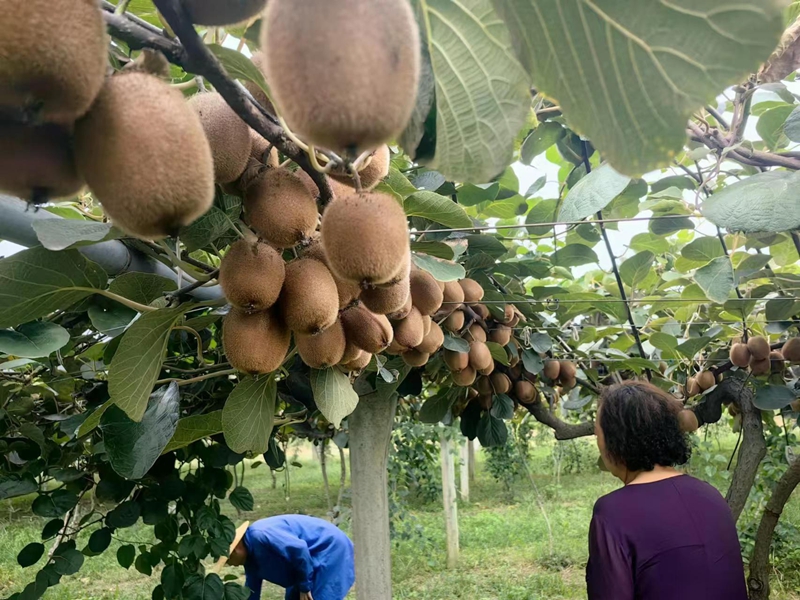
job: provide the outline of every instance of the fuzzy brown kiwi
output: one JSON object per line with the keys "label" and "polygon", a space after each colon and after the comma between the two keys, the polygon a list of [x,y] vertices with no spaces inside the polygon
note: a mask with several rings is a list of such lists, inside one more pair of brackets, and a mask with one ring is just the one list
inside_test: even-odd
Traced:
{"label": "fuzzy brown kiwi", "polygon": [[409,279],[404,279],[387,287],[374,287],[363,290],[360,294],[360,299],[364,304],[368,308],[375,313],[388,315],[396,312],[404,308],[410,297]]}
{"label": "fuzzy brown kiwi", "polygon": [[316,229],[319,217],[316,202],[313,197],[295,174],[284,168],[271,168],[265,170],[246,190],[244,198],[245,213],[248,224],[266,241],[279,248],[289,248],[303,242],[310,240]]}
{"label": "fuzzy brown kiwi", "polygon": [[[275,107],[261,87],[255,83],[249,80],[242,82],[246,88],[257,102],[271,114],[275,116],[276,112]],[[263,75],[265,70],[264,59],[264,54],[260,51],[256,51],[253,55],[250,60],[256,67]]]}
{"label": "fuzzy brown kiwi", "polygon": [[413,307],[411,299],[410,292],[407,299],[403,307],[396,311],[387,315],[390,320],[394,321],[401,320],[408,316],[411,311]]}
{"label": "fuzzy brown kiwi", "polygon": [[483,304],[472,304],[472,309],[481,319],[486,320],[490,318],[491,314],[487,306]]}
{"label": "fuzzy brown kiwi", "polygon": [[432,323],[429,331],[425,336],[421,344],[416,349],[427,354],[432,354],[442,347],[444,340],[444,335],[440,326],[434,322]]}
{"label": "fuzzy brown kiwi", "polygon": [[544,367],[542,372],[545,377],[551,380],[555,381],[559,376],[561,368],[559,361],[553,360],[549,360],[545,362]]}
{"label": "fuzzy brown kiwi", "polygon": [[757,360],[769,359],[770,349],[770,345],[766,338],[759,336],[755,336],[748,339],[747,346],[750,351],[752,359]]}
{"label": "fuzzy brown kiwi", "polygon": [[398,356],[408,349],[399,344],[395,338],[384,351],[384,353],[389,355]]}
{"label": "fuzzy brown kiwi", "polygon": [[312,259],[300,258],[286,265],[284,285],[278,301],[283,318],[288,327],[294,332],[312,335],[325,330],[337,320],[339,308],[338,298],[335,281],[323,263]]}
{"label": "fuzzy brown kiwi", "polygon": [[408,349],[417,347],[423,340],[425,335],[424,330],[424,324],[422,316],[416,308],[412,308],[408,315],[404,319],[393,322],[394,335],[399,344]]}
{"label": "fuzzy brown kiwi", "polygon": [[423,332],[426,337],[429,333],[433,322],[431,317],[426,315],[423,315],[422,319],[423,323]]}
{"label": "fuzzy brown kiwi", "polygon": [[[359,285],[353,282],[341,279],[331,272],[336,284],[339,303],[339,308],[343,309],[349,306],[360,297],[362,291]],[[302,257],[320,261],[328,268],[328,262],[321,244],[318,233],[313,233],[312,240],[302,251]]]}
{"label": "fuzzy brown kiwi", "polygon": [[537,394],[536,389],[531,383],[525,380],[519,380],[514,385],[514,394],[521,404],[532,404],[535,400]]}
{"label": "fuzzy brown kiwi", "polygon": [[483,394],[479,393],[479,396],[477,397],[477,401],[482,410],[486,411],[490,411],[493,406],[493,397],[491,393]]}
{"label": "fuzzy brown kiwi", "polygon": [[[333,200],[352,195],[356,192],[354,187],[345,183],[327,176],[326,178],[333,193]],[[316,184],[306,172],[302,170],[298,170],[296,173],[311,194],[316,198],[319,196],[319,189]]]}
{"label": "fuzzy brown kiwi", "polygon": [[0,121],[0,190],[31,202],[40,202],[73,195],[80,191],[84,183],[76,168],[73,147],[73,138],[67,128],[51,124],[36,126],[27,126],[16,123]]}
{"label": "fuzzy brown kiwi", "polygon": [[503,373],[498,373],[496,372],[491,375],[490,379],[495,393],[500,394],[506,394],[510,391],[511,387],[511,381],[507,375]]}
{"label": "fuzzy brown kiwi", "polygon": [[459,352],[445,349],[443,356],[444,363],[451,371],[456,372],[463,370],[469,366],[469,354],[466,352]]}
{"label": "fuzzy brown kiwi", "polygon": [[712,372],[708,371],[703,371],[696,376],[696,381],[701,390],[701,391],[705,391],[716,385],[716,377]]}
{"label": "fuzzy brown kiwi", "polygon": [[338,319],[335,323],[320,333],[313,335],[295,334],[295,343],[298,353],[305,364],[312,368],[321,369],[330,367],[339,363],[344,355],[346,344],[346,337],[341,323]]}
{"label": "fuzzy brown kiwi", "polygon": [[574,364],[570,361],[560,361],[559,366],[559,373],[558,377],[560,382],[563,384],[564,382],[574,380],[576,376],[576,368]]}
{"label": "fuzzy brown kiwi", "polygon": [[686,387],[686,392],[688,397],[692,397],[697,395],[701,393],[701,389],[695,377],[691,377],[687,380]]}
{"label": "fuzzy brown kiwi", "polygon": [[478,370],[478,373],[485,376],[489,376],[490,375],[494,372],[495,368],[495,364],[493,360],[484,368]]}
{"label": "fuzzy brown kiwi", "polygon": [[485,330],[478,323],[474,323],[468,328],[466,338],[471,342],[487,342],[487,335]]}
{"label": "fuzzy brown kiwi", "polygon": [[[2,34],[0,38],[0,109],[7,109],[11,112],[21,109],[34,109],[38,122],[50,122],[64,125],[72,123],[87,112],[103,85],[107,67],[108,38],[101,10],[98,3],[88,0],[5,0],[2,4]],[[129,148],[126,140],[117,140]]]}
{"label": "fuzzy brown kiwi", "polygon": [[519,380],[522,376],[522,365],[518,363],[518,364],[509,368],[507,372],[508,375],[511,379],[513,381]]}
{"label": "fuzzy brown kiwi", "polygon": [[740,343],[736,343],[732,345],[730,352],[730,361],[736,366],[740,368],[748,368],[751,358],[751,354],[746,344]]}
{"label": "fuzzy brown kiwi", "polygon": [[219,273],[219,283],[226,298],[230,304],[250,312],[264,310],[272,306],[277,300],[285,280],[285,264],[278,252],[266,244],[242,239],[232,245],[221,261]]}
{"label": "fuzzy brown kiwi", "polygon": [[800,413],[800,399],[799,399],[790,403],[790,407],[794,413]]}
{"label": "fuzzy brown kiwi", "polygon": [[184,100],[182,93],[159,79],[148,74],[133,72],[109,78],[89,112],[75,126],[75,154],[78,170],[84,177],[95,198],[102,204],[106,214],[117,227],[132,235],[146,239],[157,239],[176,234],[179,228],[189,224],[209,210],[214,200],[214,169],[211,151],[199,118]]}
{"label": "fuzzy brown kiwi", "polygon": [[428,363],[430,356],[430,354],[421,351],[417,349],[411,349],[402,353],[401,356],[406,364],[413,367],[421,367]]}
{"label": "fuzzy brown kiwi", "polygon": [[277,149],[267,140],[253,129],[249,129],[249,134],[251,141],[250,157],[259,164],[269,167],[279,167],[279,155]]}
{"label": "fuzzy brown kiwi", "polygon": [[452,378],[455,385],[462,387],[467,387],[473,384],[477,375],[476,370],[470,366],[468,366],[459,371],[452,371]]}
{"label": "fuzzy brown kiwi", "polygon": [[365,352],[359,348],[349,340],[346,341],[345,349],[339,364],[346,364],[351,362],[355,360]]}
{"label": "fuzzy brown kiwi", "polygon": [[[368,164],[359,171],[359,177],[362,190],[370,190],[375,187],[378,183],[388,175],[390,166],[391,154],[389,147],[384,144],[376,150],[372,154]],[[336,180],[352,187],[354,183],[352,176],[346,173],[335,171],[331,173],[331,177]]]}
{"label": "fuzzy brown kiwi", "polygon": [[291,338],[289,330],[274,310],[249,314],[234,307],[223,321],[223,347],[228,361],[235,369],[251,374],[269,373],[278,369],[287,355]]}
{"label": "fuzzy brown kiwi", "polygon": [[485,395],[491,395],[493,391],[492,383],[488,377],[478,376],[474,384],[474,387],[480,394]]}
{"label": "fuzzy brown kiwi", "polygon": [[348,371],[359,371],[367,367],[372,359],[372,354],[362,351],[355,359],[343,364],[344,369]]}
{"label": "fuzzy brown kiwi", "polygon": [[478,282],[469,278],[460,280],[458,283],[464,292],[464,302],[472,304],[475,303],[480,302],[484,295],[484,290]]}
{"label": "fuzzy brown kiwi", "polygon": [[321,233],[323,247],[331,268],[339,277],[362,284],[377,285],[391,281],[407,262],[410,249],[408,226],[402,207],[390,196],[378,193],[363,193],[350,195],[336,200],[328,206],[322,218]]}
{"label": "fuzzy brown kiwi", "polygon": [[409,282],[413,305],[424,315],[433,315],[442,305],[443,297],[443,293],[434,277],[426,271],[420,269],[412,271],[409,278]]}
{"label": "fuzzy brown kiwi", "polygon": [[458,281],[450,281],[444,283],[442,310],[446,310],[450,312],[455,311],[464,302],[464,291]]}
{"label": "fuzzy brown kiwi", "polygon": [[471,343],[469,353],[470,365],[477,370],[482,370],[486,369],[493,364],[493,359],[490,351],[487,345],[482,342],[477,341]]}
{"label": "fuzzy brown kiwi", "polygon": [[351,155],[387,142],[399,135],[407,124],[415,104],[420,68],[420,41],[418,28],[411,5],[405,0],[305,0],[301,3],[282,1],[268,2],[262,23],[262,47],[265,57],[265,70],[276,105],[290,128],[307,142]]}
{"label": "fuzzy brown kiwi", "polygon": [[508,345],[511,339],[512,331],[510,327],[501,324],[497,326],[489,332],[489,340],[502,346]]}
{"label": "fuzzy brown kiwi", "polygon": [[763,359],[755,359],[755,358],[751,360],[750,366],[751,372],[753,376],[759,376],[768,374],[771,370],[771,362],[769,358]]}
{"label": "fuzzy brown kiwi", "polygon": [[785,369],[785,359],[783,355],[780,351],[775,350],[770,353],[771,373],[776,374],[782,374]]}
{"label": "fuzzy brown kiwi", "polygon": [[447,317],[443,323],[446,329],[453,333],[459,333],[464,326],[465,322],[465,316],[463,312],[459,310],[457,310]]}
{"label": "fuzzy brown kiwi", "polygon": [[252,141],[249,127],[233,110],[219,93],[213,92],[195,94],[189,102],[199,117],[210,146],[214,163],[215,181],[220,184],[230,183],[238,179],[244,172],[251,155]]}
{"label": "fuzzy brown kiwi", "polygon": [[198,25],[213,26],[220,26],[236,24],[247,20],[259,14],[264,8],[267,0],[184,0],[183,4],[187,9],[191,22]]}
{"label": "fuzzy brown kiwi", "polygon": [[502,323],[507,325],[512,322],[516,314],[513,305],[504,305],[504,315],[501,321]]}
{"label": "fuzzy brown kiwi", "polygon": [[792,364],[796,364],[800,363],[800,337],[794,337],[787,340],[782,349],[782,353],[785,359]]}
{"label": "fuzzy brown kiwi", "polygon": [[680,431],[687,433],[691,433],[699,429],[699,421],[693,410],[683,409],[678,414],[678,420]]}
{"label": "fuzzy brown kiwi", "polygon": [[366,352],[376,354],[384,350],[392,342],[394,335],[391,324],[385,316],[372,313],[363,304],[358,303],[340,312],[340,319],[344,328],[347,339]]}

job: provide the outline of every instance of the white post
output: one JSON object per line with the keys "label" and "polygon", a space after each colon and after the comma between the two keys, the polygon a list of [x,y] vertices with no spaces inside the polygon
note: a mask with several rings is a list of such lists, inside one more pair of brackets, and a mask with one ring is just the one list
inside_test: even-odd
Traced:
{"label": "white post", "polygon": [[460,499],[464,502],[469,502],[470,490],[470,477],[469,442],[468,438],[463,438],[460,448]]}
{"label": "white post", "polygon": [[455,568],[457,564],[459,555],[459,537],[456,494],[454,461],[450,441],[446,438],[446,434],[443,430],[440,436],[443,497],[444,503],[446,534],[447,556],[447,568]]}

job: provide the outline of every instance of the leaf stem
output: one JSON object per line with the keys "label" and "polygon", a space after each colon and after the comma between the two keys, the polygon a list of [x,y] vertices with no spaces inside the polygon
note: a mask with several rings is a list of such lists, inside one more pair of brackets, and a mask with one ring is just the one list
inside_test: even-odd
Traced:
{"label": "leaf stem", "polygon": [[103,290],[91,288],[77,287],[76,290],[85,291],[104,296],[140,313],[152,312],[158,310],[158,308],[141,304],[114,293],[108,290]]}
{"label": "leaf stem", "polygon": [[209,373],[189,379],[171,378],[162,379],[155,382],[155,385],[160,385],[168,383],[175,382],[180,386],[188,385],[216,377],[232,375],[238,372],[236,369],[228,369],[226,370]]}

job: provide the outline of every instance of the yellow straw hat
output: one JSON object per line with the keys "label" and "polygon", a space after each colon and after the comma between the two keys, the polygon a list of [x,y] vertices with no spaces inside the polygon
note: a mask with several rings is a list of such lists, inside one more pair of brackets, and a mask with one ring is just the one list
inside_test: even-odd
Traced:
{"label": "yellow straw hat", "polygon": [[250,521],[246,521],[236,529],[234,538],[229,548],[229,553],[225,556],[221,557],[215,565],[213,571],[218,573],[227,562],[229,557],[240,542],[244,536],[250,524]]}

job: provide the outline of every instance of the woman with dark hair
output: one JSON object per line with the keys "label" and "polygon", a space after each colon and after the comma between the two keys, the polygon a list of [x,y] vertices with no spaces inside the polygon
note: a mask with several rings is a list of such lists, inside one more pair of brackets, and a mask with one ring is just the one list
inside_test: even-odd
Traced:
{"label": "woman with dark hair", "polygon": [[589,537],[589,560],[586,574],[589,600],[747,600],[741,551],[732,514],[719,492],[710,485],[680,472],[674,468],[689,461],[691,449],[678,421],[680,403],[657,387],[645,382],[630,381],[607,388],[601,399],[596,422],[597,441],[603,461],[610,472],[624,483],[624,487],[601,498],[595,504]]}

